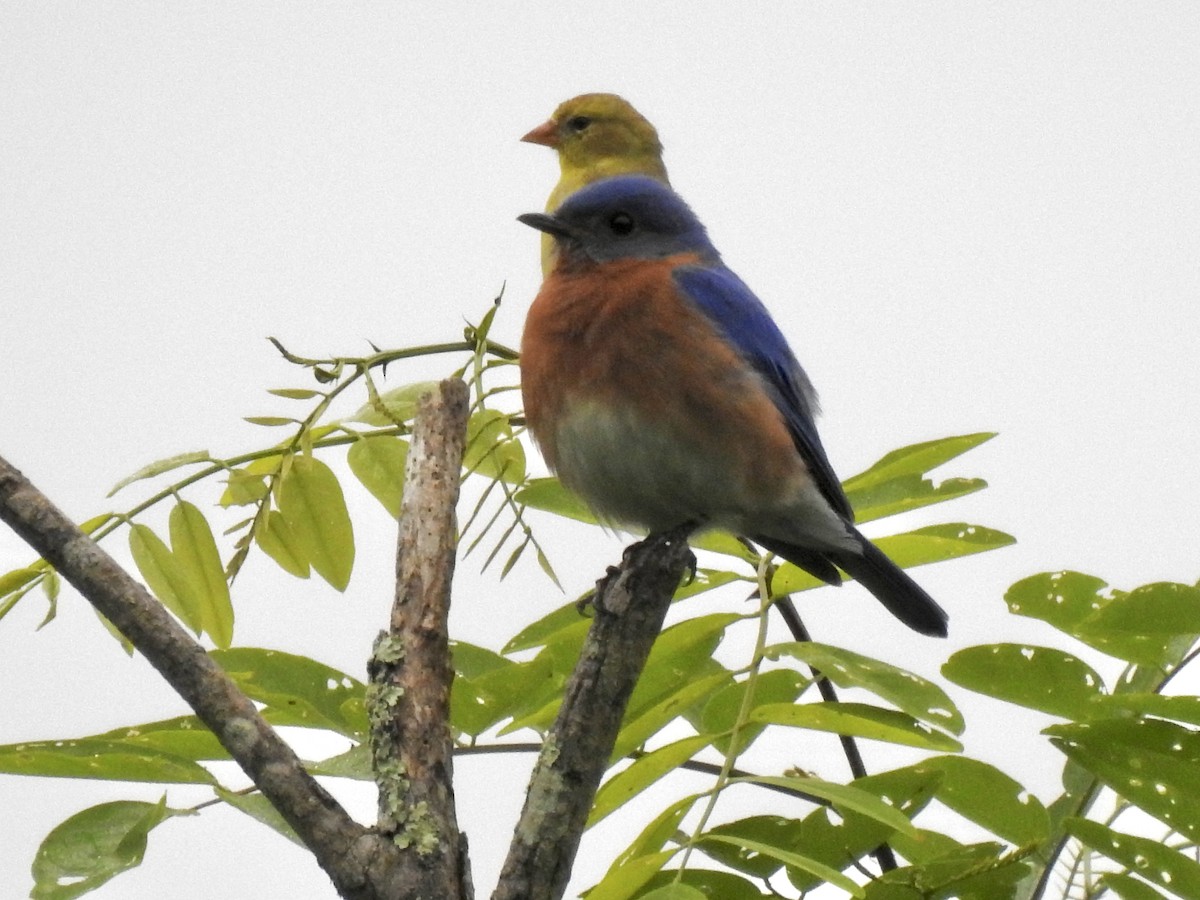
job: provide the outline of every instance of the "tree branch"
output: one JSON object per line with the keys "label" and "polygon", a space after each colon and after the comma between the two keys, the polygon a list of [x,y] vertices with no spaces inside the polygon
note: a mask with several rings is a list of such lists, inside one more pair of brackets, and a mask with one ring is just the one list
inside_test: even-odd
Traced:
{"label": "tree branch", "polygon": [[368,831],[349,817],[334,798],[305,771],[299,758],[260,716],[255,706],[154,598],[29,482],[17,469],[0,457],[0,518],[52,565],[132,643],[184,699],[311,850],[342,896],[351,900],[379,900],[400,895],[390,888],[400,853],[389,841]]}
{"label": "tree branch", "polygon": [[368,708],[373,766],[379,791],[379,830],[402,849],[403,885],[398,897],[470,900],[473,896],[464,838],[458,830],[452,781],[452,741],[449,726],[449,701],[453,671],[450,665],[448,619],[457,540],[455,509],[458,497],[468,413],[468,389],[460,379],[447,379],[421,399],[414,426],[405,479],[398,542],[395,597],[389,629],[377,637],[369,666]]}
{"label": "tree branch", "polygon": [[660,629],[670,601],[686,567],[694,562],[684,532],[652,536],[626,550],[620,569],[613,569],[599,586],[595,599],[596,615],[569,683],[556,722],[548,733],[531,779],[524,807],[493,900],[555,900],[564,894],[589,810],[615,744],[626,705]]}

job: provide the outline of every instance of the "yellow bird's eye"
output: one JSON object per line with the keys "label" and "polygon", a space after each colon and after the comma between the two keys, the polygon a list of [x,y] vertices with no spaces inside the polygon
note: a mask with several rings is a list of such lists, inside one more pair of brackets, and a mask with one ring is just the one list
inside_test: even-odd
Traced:
{"label": "yellow bird's eye", "polygon": [[567,120],[566,124],[568,129],[576,133],[580,133],[587,129],[593,121],[590,117],[582,115],[576,115]]}

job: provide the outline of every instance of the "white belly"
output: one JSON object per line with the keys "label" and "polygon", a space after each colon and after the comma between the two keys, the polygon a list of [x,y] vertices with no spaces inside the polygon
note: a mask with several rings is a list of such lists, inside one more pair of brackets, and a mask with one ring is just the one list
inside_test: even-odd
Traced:
{"label": "white belly", "polygon": [[598,515],[613,524],[635,526],[654,532],[693,522],[742,534],[770,536],[815,547],[842,547],[848,538],[844,524],[827,505],[798,462],[795,477],[777,486],[771,497],[753,496],[739,470],[742,466],[734,441],[718,442],[699,440],[666,422],[650,422],[628,410],[617,411],[594,404],[577,404],[560,424],[557,434],[558,474],[562,481],[589,503]]}

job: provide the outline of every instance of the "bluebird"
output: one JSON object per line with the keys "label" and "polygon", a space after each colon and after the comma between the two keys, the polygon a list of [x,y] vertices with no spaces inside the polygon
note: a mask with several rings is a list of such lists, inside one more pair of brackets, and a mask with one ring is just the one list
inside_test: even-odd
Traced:
{"label": "bluebird", "polygon": [[725,529],[749,539],[826,582],[838,585],[842,570],[865,586],[892,614],[919,633],[945,636],[947,615],[922,588],[854,527],[852,510],[824,450],[813,420],[818,411],[815,390],[763,303],[723,261],[696,215],[668,185],[643,175],[623,175],[593,182],[574,193],[553,213],[524,214],[518,220],[555,238],[556,262],[528,312],[521,347],[522,392],[528,425],[550,468],[605,521],[659,532],[686,526]]}

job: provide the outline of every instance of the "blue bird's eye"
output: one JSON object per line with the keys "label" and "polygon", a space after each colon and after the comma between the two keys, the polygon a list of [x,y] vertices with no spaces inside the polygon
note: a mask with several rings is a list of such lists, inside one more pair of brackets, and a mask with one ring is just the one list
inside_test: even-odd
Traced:
{"label": "blue bird's eye", "polygon": [[608,226],[611,232],[617,236],[627,236],[634,230],[635,224],[631,216],[623,212],[617,212],[611,216],[608,222]]}
{"label": "blue bird's eye", "polygon": [[582,115],[578,115],[568,119],[566,124],[569,129],[574,132],[582,132],[593,122],[590,117]]}

